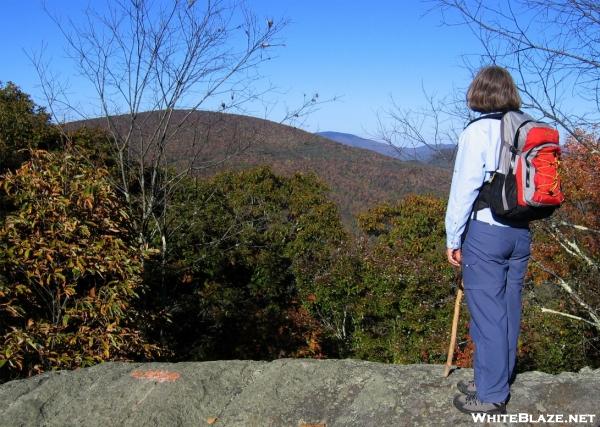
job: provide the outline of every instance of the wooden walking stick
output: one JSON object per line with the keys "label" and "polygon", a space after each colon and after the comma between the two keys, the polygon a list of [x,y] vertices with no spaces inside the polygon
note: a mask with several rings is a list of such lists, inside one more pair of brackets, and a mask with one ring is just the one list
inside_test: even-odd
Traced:
{"label": "wooden walking stick", "polygon": [[463,287],[462,280],[460,285],[457,290],[451,332],[451,336],[450,343],[448,351],[447,359],[444,372],[444,377],[448,376],[450,372],[452,367],[453,355],[455,347],[459,316],[460,312],[460,308],[463,295]]}

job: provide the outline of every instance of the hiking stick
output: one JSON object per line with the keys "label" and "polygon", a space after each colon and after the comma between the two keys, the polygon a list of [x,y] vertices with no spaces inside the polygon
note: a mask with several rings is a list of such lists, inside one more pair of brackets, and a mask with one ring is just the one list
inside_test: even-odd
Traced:
{"label": "hiking stick", "polygon": [[463,296],[463,292],[462,281],[461,286],[457,289],[451,332],[451,336],[450,343],[448,351],[447,359],[444,372],[444,377],[448,376],[452,367],[453,356],[456,340],[457,331],[460,309],[461,301]]}

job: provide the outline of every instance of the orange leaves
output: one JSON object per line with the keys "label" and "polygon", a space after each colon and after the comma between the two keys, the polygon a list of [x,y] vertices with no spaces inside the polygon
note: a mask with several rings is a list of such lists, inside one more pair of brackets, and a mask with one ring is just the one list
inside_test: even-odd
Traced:
{"label": "orange leaves", "polygon": [[280,341],[285,340],[295,341],[297,343],[291,348],[280,349],[280,356],[300,358],[304,357],[321,358],[325,356],[321,347],[324,336],[322,328],[319,324],[304,307],[296,306],[296,301],[292,301],[291,306],[285,310],[285,317],[290,321],[287,323],[278,327],[276,340]]}
{"label": "orange leaves", "polygon": [[[547,354],[560,353],[571,345],[577,345],[578,356],[586,354],[586,348],[593,348],[588,345],[598,336],[591,340],[579,331],[570,337],[563,337],[561,333],[566,327],[562,319],[556,320],[554,314],[538,314],[533,311],[540,306],[565,313],[589,318],[589,310],[582,305],[580,301],[597,312],[600,307],[600,277],[598,270],[600,262],[600,193],[598,186],[600,179],[600,142],[595,135],[578,132],[576,136],[569,139],[564,148],[561,166],[562,183],[566,200],[559,210],[547,221],[536,222],[532,255],[535,261],[530,264],[530,274],[539,291],[539,299],[528,315],[536,322],[526,335],[528,339],[539,344],[536,355],[532,349],[530,358],[547,362],[546,350],[540,351],[546,339],[543,335],[552,336],[553,347]],[[560,283],[567,283],[577,297],[575,299],[560,287]],[[571,321],[565,324],[570,328],[581,323]],[[551,364],[563,358],[554,355]],[[552,332],[542,331],[542,327],[551,328]],[[573,367],[578,362],[571,362]],[[578,338],[580,343],[574,344]]]}
{"label": "orange leaves", "polygon": [[595,205],[597,209],[600,205],[600,193],[597,186],[600,181],[600,143],[591,135],[580,135],[579,137],[584,139],[585,143],[581,143],[572,138],[566,144],[561,173],[566,177],[563,180],[567,200],[566,211],[577,219],[589,224],[597,226],[600,224],[600,218],[596,215],[588,215],[592,212],[584,212]]}
{"label": "orange leaves", "polygon": [[93,198],[89,197],[88,197],[83,200],[83,204],[84,208],[91,210],[93,209]]}
{"label": "orange leaves", "polygon": [[[598,182],[600,182],[600,145],[594,135],[587,135],[581,132],[578,136],[579,140],[571,138],[565,146],[561,168],[561,173],[563,177],[563,188],[566,198],[565,202],[549,223],[536,224],[537,232],[537,238],[534,247],[534,256],[543,261],[546,267],[563,277],[567,277],[582,267],[578,264],[583,260],[577,254],[585,251],[585,256],[592,259],[600,257],[600,217],[598,213],[600,209],[600,191],[598,191]],[[533,279],[539,282],[540,276],[544,280],[553,279],[546,272],[537,272]]]}

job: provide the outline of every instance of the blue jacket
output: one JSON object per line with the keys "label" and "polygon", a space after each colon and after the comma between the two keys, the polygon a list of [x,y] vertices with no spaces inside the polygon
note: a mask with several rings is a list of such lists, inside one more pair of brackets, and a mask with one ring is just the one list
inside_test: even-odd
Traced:
{"label": "blue jacket", "polygon": [[[500,120],[494,119],[482,119],[468,125],[460,135],[458,145],[445,221],[447,241],[447,248],[457,249],[461,247],[461,237],[473,208],[473,204],[483,183],[490,179],[491,175],[497,168],[498,157],[500,148]],[[494,225],[505,226],[494,219],[489,208],[478,211],[477,219]]]}

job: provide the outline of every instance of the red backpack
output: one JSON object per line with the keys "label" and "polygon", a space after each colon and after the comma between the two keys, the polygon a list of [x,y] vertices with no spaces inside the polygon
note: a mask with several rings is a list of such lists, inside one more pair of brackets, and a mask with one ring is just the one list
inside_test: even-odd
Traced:
{"label": "red backpack", "polygon": [[483,184],[475,206],[475,211],[488,206],[496,216],[509,220],[522,221],[529,221],[548,217],[559,207],[564,200],[559,173],[561,150],[559,143],[559,134],[556,129],[545,123],[535,120],[527,114],[520,111],[510,111],[503,114],[484,116],[480,118],[496,118],[501,120],[501,145],[498,166],[490,181]]}

